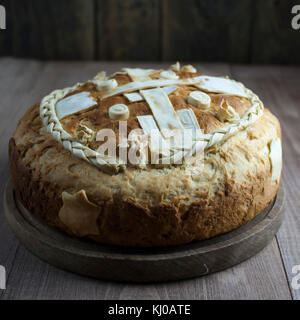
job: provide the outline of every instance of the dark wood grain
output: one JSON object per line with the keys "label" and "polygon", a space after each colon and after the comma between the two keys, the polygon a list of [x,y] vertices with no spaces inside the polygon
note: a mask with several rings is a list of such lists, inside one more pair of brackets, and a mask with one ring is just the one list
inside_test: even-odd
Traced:
{"label": "dark wood grain", "polygon": [[97,38],[96,43],[98,53],[97,58],[104,60],[138,60],[151,61],[158,60],[160,56],[160,0],[129,0],[125,1],[121,0],[96,0],[97,6]]}
{"label": "dark wood grain", "polygon": [[162,41],[163,55],[163,60],[214,61],[223,61],[246,62],[249,60],[248,51],[250,47],[250,43],[252,11],[251,1],[225,1],[221,0],[209,1],[185,0],[183,6],[183,1],[177,0],[163,0],[162,22],[163,26],[163,37]]}
{"label": "dark wood grain", "polygon": [[[299,210],[296,189],[300,180],[299,172],[295,163],[284,182],[290,184],[287,188],[287,212],[285,220],[279,232],[279,246],[275,239],[259,254],[233,268],[201,278],[170,283],[143,285],[97,281],[62,271],[42,262],[20,246],[10,231],[4,219],[3,210],[0,210],[0,263],[6,267],[8,274],[7,290],[0,292],[1,299],[235,299],[291,299],[286,273],[290,279],[292,275],[289,268],[285,269],[281,256],[291,264],[299,264],[298,236],[300,229],[298,215]],[[0,59],[0,122],[1,126],[0,145],[0,173],[2,178],[0,184],[1,192],[8,176],[7,157],[7,144],[17,122],[28,107],[39,100],[52,90],[72,85],[76,82],[90,79],[97,71],[106,70],[111,73],[123,67],[125,63],[114,63],[50,62],[44,63],[27,60],[6,59]],[[300,70],[292,67],[253,67],[253,72],[251,67],[236,66],[231,68],[235,77],[242,79],[250,87],[257,90],[263,99],[268,99],[266,105],[274,106],[279,100],[283,116],[281,122],[287,135],[293,136],[298,129],[299,114],[294,110],[299,103],[298,82],[291,78],[297,78]],[[231,75],[230,68],[224,64],[195,64],[199,71],[220,75]],[[290,138],[290,148],[299,150],[299,140]],[[168,66],[165,64],[148,64],[142,65],[155,68]],[[292,106],[291,110],[284,102],[287,96]],[[278,76],[289,78],[288,82],[279,80]],[[132,63],[128,66],[141,66],[142,63]],[[291,161],[296,162],[298,158],[294,157]],[[272,109],[278,116],[277,109]],[[284,229],[288,223],[289,229]],[[2,196],[0,200],[2,207]]]}
{"label": "dark wood grain", "polygon": [[296,0],[291,0],[287,1],[283,0],[267,0],[263,1],[255,0],[254,19],[252,37],[252,62],[257,63],[299,64],[300,60],[300,31],[292,28],[291,24],[292,16],[291,11],[293,6],[300,3]]}
{"label": "dark wood grain", "polygon": [[15,56],[30,57],[45,59],[94,59],[94,0],[89,0],[82,1],[80,0],[58,0],[60,1],[46,0],[41,1],[31,0],[22,1],[14,0],[10,0],[13,13],[11,25],[12,31],[12,52]]}
{"label": "dark wood grain", "polygon": [[201,1],[195,0],[77,0],[28,0],[24,1],[14,0],[2,0],[1,4],[5,6],[7,11],[7,30],[0,30],[0,56],[10,55],[43,59],[111,60],[136,61],[174,60],[189,61],[221,61],[226,62],[300,64],[300,30],[293,30],[291,23],[293,16],[291,12],[293,6],[300,3],[296,0],[244,0],[240,1],[230,0]]}

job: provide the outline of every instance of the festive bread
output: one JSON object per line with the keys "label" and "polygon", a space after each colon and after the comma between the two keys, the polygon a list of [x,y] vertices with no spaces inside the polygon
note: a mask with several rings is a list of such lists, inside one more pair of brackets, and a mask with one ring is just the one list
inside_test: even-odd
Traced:
{"label": "festive bread", "polygon": [[207,239],[240,227],[252,219],[272,202],[277,193],[281,177],[282,157],[280,124],[276,117],[267,109],[256,95],[240,83],[225,77],[215,77],[202,74],[190,65],[182,67],[177,63],[166,70],[139,69],[127,68],[108,77],[102,71],[92,80],[61,90],[56,90],[44,98],[41,103],[31,107],[20,121],[9,144],[9,151],[11,178],[16,196],[28,210],[51,226],[76,237],[88,238],[101,243],[116,245],[145,247],[178,245],[197,240]]}

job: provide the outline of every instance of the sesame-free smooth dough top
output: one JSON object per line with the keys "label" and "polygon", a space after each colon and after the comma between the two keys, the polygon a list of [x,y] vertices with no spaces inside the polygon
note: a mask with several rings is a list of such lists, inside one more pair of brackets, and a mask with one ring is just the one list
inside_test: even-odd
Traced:
{"label": "sesame-free smooth dough top", "polygon": [[[187,165],[162,167],[149,166],[142,168],[127,166],[126,169],[115,174],[109,174],[88,162],[76,156],[69,151],[48,132],[40,117],[38,104],[29,109],[20,122],[10,142],[10,167],[12,180],[17,196],[28,210],[40,217],[50,225],[77,237],[87,237],[102,243],[135,246],[156,246],[175,245],[208,238],[234,229],[248,222],[273,201],[280,182],[281,162],[280,126],[277,118],[264,108],[262,115],[255,122],[236,132],[220,144],[215,144],[205,151],[204,160]],[[125,103],[130,110],[129,127],[139,127],[136,115],[152,115],[145,101],[129,103],[123,95],[113,96],[102,100],[98,98],[101,94],[92,89],[92,95],[97,102],[90,110],[64,118],[62,122],[67,132],[73,135],[80,120],[87,120],[93,130],[105,127],[117,129],[115,122],[107,118],[107,111],[110,106],[117,103]],[[217,118],[225,99],[240,117],[249,107],[249,99],[222,93],[208,93],[212,101],[210,110],[201,110],[189,105],[193,109],[200,127],[205,134],[217,128],[223,128],[226,124]],[[187,97],[190,91],[196,89],[189,86],[180,86],[169,98],[176,111],[187,106]],[[113,77],[121,85],[130,81],[127,74],[117,74]],[[181,77],[191,76],[183,71],[174,71]]]}

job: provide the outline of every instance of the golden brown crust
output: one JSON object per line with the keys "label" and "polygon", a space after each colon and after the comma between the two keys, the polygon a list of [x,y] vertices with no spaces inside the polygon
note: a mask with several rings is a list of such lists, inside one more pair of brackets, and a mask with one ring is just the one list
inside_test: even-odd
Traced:
{"label": "golden brown crust", "polygon": [[[278,120],[266,109],[263,116],[247,129],[237,133],[220,146],[214,146],[206,155],[203,167],[195,166],[191,168],[181,167],[142,170],[130,168],[124,172],[111,176],[101,171],[96,167],[76,157],[66,150],[47,133],[39,117],[38,104],[29,109],[19,124],[14,135],[10,141],[9,150],[11,178],[17,195],[27,209],[41,218],[48,224],[73,235],[72,230],[59,219],[59,213],[63,205],[62,192],[73,194],[85,189],[88,200],[99,208],[99,215],[97,221],[100,235],[86,235],[90,238],[102,243],[136,246],[159,246],[183,244],[197,239],[205,239],[229,231],[242,225],[249,221],[273,200],[279,187],[279,182],[271,180],[271,167],[268,147],[271,140],[280,136],[280,128]],[[201,128],[201,118],[205,125],[212,125],[210,121],[201,116],[198,120]],[[236,112],[243,113],[245,107],[236,107]],[[182,102],[171,101],[176,105]]]}
{"label": "golden brown crust", "polygon": [[[122,94],[117,95],[101,100],[103,93],[91,88],[84,84],[80,90],[76,90],[73,94],[83,91],[89,91],[92,97],[97,101],[97,105],[76,114],[68,116],[61,120],[64,129],[73,136],[77,136],[78,128],[81,123],[86,123],[89,128],[96,132],[102,129],[112,129],[116,135],[118,144],[119,121],[110,119],[108,114],[108,110],[112,105],[119,104],[124,104],[128,106],[130,116],[127,122],[128,133],[135,129],[140,128],[137,118],[137,116],[150,115],[151,111],[146,101],[133,102],[129,102],[127,98]],[[226,125],[218,119],[217,115],[220,110],[221,103],[224,99],[241,117],[251,105],[249,99],[226,94],[208,93],[211,98],[211,105],[209,110],[202,110],[188,103],[188,97],[190,92],[200,90],[195,87],[186,85],[177,85],[178,89],[169,95],[170,100],[173,106],[176,111],[185,108],[192,108],[201,129],[204,134],[208,133],[213,130],[221,128]],[[117,80],[119,85],[124,85],[131,81],[127,74],[118,73],[111,78]],[[179,72],[175,73],[182,79],[202,75],[201,73]],[[95,136],[93,140],[89,145],[92,149],[96,150],[102,142],[97,142]],[[158,79],[159,71],[156,76],[152,76],[153,79]]]}

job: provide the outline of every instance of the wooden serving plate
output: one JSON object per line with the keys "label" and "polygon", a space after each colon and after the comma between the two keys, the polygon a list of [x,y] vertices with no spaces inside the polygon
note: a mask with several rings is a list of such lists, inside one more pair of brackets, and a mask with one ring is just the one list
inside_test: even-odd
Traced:
{"label": "wooden serving plate", "polygon": [[90,241],[73,238],[47,226],[25,209],[15,197],[10,181],[5,188],[4,203],[6,218],[12,230],[23,245],[35,255],[47,262],[57,267],[76,273],[100,279],[120,281],[147,282],[154,282],[185,279],[209,274],[235,265],[254,255],[264,248],[272,239],[281,225],[284,205],[284,192],[281,186],[274,202],[249,223],[231,232],[203,241],[196,241],[190,244],[173,247],[147,248],[134,248],[102,245]]}

